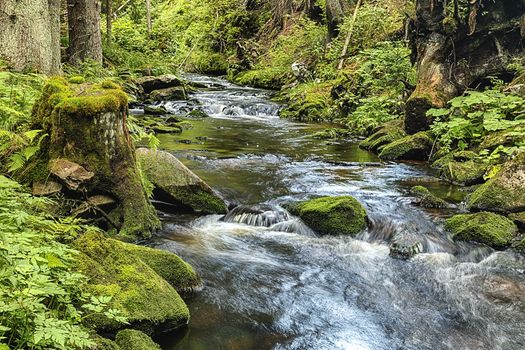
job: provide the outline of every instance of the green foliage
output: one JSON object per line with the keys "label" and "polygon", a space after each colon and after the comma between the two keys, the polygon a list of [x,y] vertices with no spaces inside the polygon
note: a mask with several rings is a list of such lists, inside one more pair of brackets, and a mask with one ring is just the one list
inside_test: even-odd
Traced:
{"label": "green foliage", "polygon": [[[505,93],[497,89],[491,89],[480,92],[476,91],[470,91],[463,95],[452,99],[449,103],[449,107],[440,109],[430,109],[426,115],[435,119],[432,130],[445,150],[458,149],[462,150],[479,145],[484,138],[491,133],[515,128],[519,126],[525,125],[525,99],[519,96]],[[502,153],[512,155],[516,150],[525,146],[523,143],[518,143],[509,148],[500,147],[491,153],[487,150],[480,153],[481,156],[496,157]],[[516,129],[514,136],[525,136],[525,132]]]}
{"label": "green foliage", "polygon": [[33,197],[26,193],[20,185],[0,175],[0,340],[12,349],[87,349],[93,346],[89,331],[81,325],[82,319],[91,314],[103,314],[119,322],[125,321],[118,312],[106,309],[111,298],[84,293],[86,278],[72,268],[74,260],[79,253],[60,241],[67,240],[83,231],[94,231],[94,228],[82,226],[78,221],[72,219],[54,220],[46,216],[46,208],[55,204],[46,199]]}

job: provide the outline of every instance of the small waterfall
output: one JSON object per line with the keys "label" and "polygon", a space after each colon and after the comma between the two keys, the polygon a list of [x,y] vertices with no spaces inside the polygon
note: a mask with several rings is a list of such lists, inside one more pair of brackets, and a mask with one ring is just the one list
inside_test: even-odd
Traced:
{"label": "small waterfall", "polygon": [[285,210],[276,206],[264,205],[248,206],[239,206],[230,211],[222,220],[226,222],[247,224],[251,226],[270,227],[276,224],[291,220],[291,215]]}

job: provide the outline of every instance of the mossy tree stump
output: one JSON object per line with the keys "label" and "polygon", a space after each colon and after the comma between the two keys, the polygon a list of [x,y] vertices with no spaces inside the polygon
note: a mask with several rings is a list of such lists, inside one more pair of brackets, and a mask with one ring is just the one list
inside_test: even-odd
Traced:
{"label": "mossy tree stump", "polygon": [[113,197],[118,204],[117,208],[107,215],[107,219],[118,229],[121,236],[132,240],[142,237],[148,237],[159,225],[159,221],[143,187],[134,153],[134,147],[130,139],[126,123],[128,97],[116,84],[109,82],[93,85],[86,84],[70,85],[62,78],[52,78],[44,88],[42,97],[35,105],[33,115],[33,124],[43,129],[49,136],[43,144],[38,164],[34,165],[30,179],[34,182],[45,181],[49,173],[49,164],[56,164],[56,159],[64,159],[77,164],[95,175],[90,180],[68,195],[84,198],[93,194],[104,194]]}

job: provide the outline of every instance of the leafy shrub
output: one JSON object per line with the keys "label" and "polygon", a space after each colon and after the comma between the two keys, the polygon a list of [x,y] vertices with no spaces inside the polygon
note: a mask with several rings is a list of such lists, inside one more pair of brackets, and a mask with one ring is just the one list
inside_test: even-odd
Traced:
{"label": "leafy shrub", "polygon": [[[428,117],[436,118],[431,128],[444,149],[448,151],[456,148],[462,150],[479,145],[485,136],[491,133],[517,127],[525,124],[525,99],[519,96],[505,93],[497,89],[490,89],[482,92],[476,91],[470,91],[463,95],[452,99],[449,103],[449,107],[440,109],[432,109],[427,112]],[[525,135],[525,131],[520,133]]]}
{"label": "leafy shrub", "polygon": [[70,240],[84,231],[95,229],[82,226],[78,221],[71,219],[53,220],[46,216],[46,208],[55,205],[47,199],[33,197],[25,193],[20,185],[0,175],[0,341],[9,348],[18,349],[87,349],[94,345],[89,332],[81,323],[87,315],[101,313],[121,322],[125,321],[115,310],[106,310],[111,298],[89,295],[83,292],[86,278],[72,269],[73,261],[78,253],[62,242]]}

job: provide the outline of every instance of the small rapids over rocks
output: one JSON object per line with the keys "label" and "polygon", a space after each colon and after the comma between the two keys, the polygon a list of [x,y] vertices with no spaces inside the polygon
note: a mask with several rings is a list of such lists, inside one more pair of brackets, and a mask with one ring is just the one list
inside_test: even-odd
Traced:
{"label": "small rapids over rocks", "polygon": [[[270,92],[236,86],[217,78],[188,76],[203,87],[186,101],[164,102],[167,108],[177,114],[185,114],[194,107],[206,112],[211,117],[191,121],[195,127],[179,135],[161,135],[162,146],[173,153],[235,206],[228,214],[199,217],[164,214],[165,228],[156,243],[158,248],[175,252],[193,265],[203,278],[205,288],[188,301],[192,316],[189,327],[175,334],[167,334],[158,339],[165,350],[237,349],[353,349],[387,350],[394,349],[482,349],[525,349],[525,258],[510,251],[498,252],[484,246],[455,242],[443,231],[443,218],[461,210],[461,201],[465,195],[460,188],[437,181],[425,165],[382,163],[373,155],[362,150],[353,141],[318,141],[310,136],[327,126],[296,123],[278,118],[279,104],[270,101]],[[355,238],[320,236],[283,208],[288,204],[320,196],[353,195],[367,208],[370,226]],[[414,205],[409,190],[415,179],[424,179],[434,193],[456,205],[453,209],[426,210]],[[391,245],[400,243],[417,245],[418,253],[408,260],[391,258]]]}

